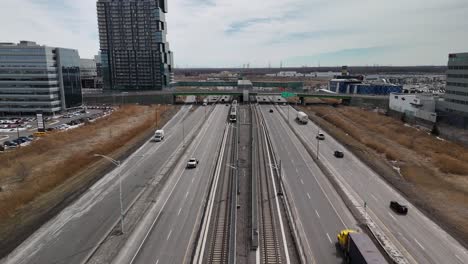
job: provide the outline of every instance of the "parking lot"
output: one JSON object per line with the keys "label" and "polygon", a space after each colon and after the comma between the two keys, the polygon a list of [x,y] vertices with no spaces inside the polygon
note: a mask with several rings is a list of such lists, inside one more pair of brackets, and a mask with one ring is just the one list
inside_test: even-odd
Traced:
{"label": "parking lot", "polygon": [[[37,130],[37,122],[36,117],[18,117],[10,118],[4,117],[6,118],[0,118],[0,151],[5,150],[13,149],[19,146],[25,146],[35,139],[33,135]],[[106,106],[88,106],[86,110],[80,109],[59,115],[47,117],[44,117],[46,132],[63,131],[75,128],[80,126],[87,122],[92,122],[96,119],[108,114],[114,110],[110,107]]]}

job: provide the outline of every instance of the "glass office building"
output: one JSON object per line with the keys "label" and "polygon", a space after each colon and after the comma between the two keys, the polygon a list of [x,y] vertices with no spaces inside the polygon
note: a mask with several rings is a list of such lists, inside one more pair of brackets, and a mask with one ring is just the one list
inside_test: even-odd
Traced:
{"label": "glass office building", "polygon": [[104,80],[104,90],[161,90],[170,84],[172,74],[173,56],[166,38],[166,27],[167,0],[98,0],[97,8],[103,80]]}
{"label": "glass office building", "polygon": [[456,112],[464,115],[468,115],[468,53],[455,53],[449,55],[446,90],[444,97],[445,103],[445,111],[452,112]]}
{"label": "glass office building", "polygon": [[9,114],[33,114],[39,111],[48,114],[53,114],[69,108],[80,106],[82,102],[81,84],[78,51],[69,49],[41,46],[34,42],[22,41],[18,44],[10,43],[0,43],[0,113]]}

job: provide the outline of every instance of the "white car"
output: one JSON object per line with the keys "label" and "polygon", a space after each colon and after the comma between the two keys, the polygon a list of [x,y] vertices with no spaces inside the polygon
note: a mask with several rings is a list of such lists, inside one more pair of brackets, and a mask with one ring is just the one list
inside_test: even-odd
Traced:
{"label": "white car", "polygon": [[196,168],[199,162],[198,160],[194,158],[190,158],[188,162],[187,163],[187,168]]}

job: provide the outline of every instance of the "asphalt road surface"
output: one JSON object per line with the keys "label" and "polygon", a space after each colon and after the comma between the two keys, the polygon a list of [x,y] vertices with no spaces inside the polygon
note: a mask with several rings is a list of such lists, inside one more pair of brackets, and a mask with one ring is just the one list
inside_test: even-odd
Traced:
{"label": "asphalt road surface", "polygon": [[281,165],[283,169],[283,182],[286,187],[286,191],[293,203],[293,209],[296,213],[299,231],[303,234],[303,242],[308,259],[307,263],[342,263],[343,260],[340,251],[336,246],[336,236],[342,229],[349,228],[356,228],[356,222],[344,204],[341,199],[309,155],[304,147],[290,129],[282,120],[275,109],[273,113],[268,112],[275,106],[267,105],[261,105],[260,108],[265,118],[266,123],[277,154],[281,161]]}
{"label": "asphalt road surface", "polygon": [[[361,161],[325,132],[319,131],[325,134],[325,139],[319,142],[319,157],[331,171],[341,179],[362,201],[367,203],[368,211],[373,220],[383,229],[386,234],[399,248],[401,252],[407,256],[409,261],[415,263],[468,263],[468,255],[465,249],[459,243],[407,201],[404,197],[391,187]],[[316,150],[318,128],[312,121],[305,125],[301,125],[294,120],[297,112],[291,106],[280,106],[276,109],[281,109],[285,115],[289,114],[290,123],[298,129],[301,136],[307,140],[309,146]],[[393,199],[409,206],[409,211],[407,215],[403,216],[395,214],[389,207],[389,203]],[[333,154],[336,149],[344,152],[344,158],[340,159],[335,158]],[[284,119],[276,112],[276,119],[280,122],[285,123]]]}
{"label": "asphalt road surface", "polygon": [[[65,209],[57,216],[43,226],[8,256],[0,261],[0,263],[57,264],[61,263],[68,264],[81,262],[97,244],[100,239],[108,232],[120,215],[118,184],[118,175],[119,169],[115,169],[101,179],[76,201]],[[123,199],[125,209],[141,191],[143,187],[149,181],[159,172],[175,150],[183,144],[183,136],[187,136],[195,125],[204,120],[205,109],[199,108],[191,113],[190,106],[184,106],[173,119],[168,122],[164,128],[166,136],[162,142],[147,142],[124,162],[121,167]]]}
{"label": "asphalt road surface", "polygon": [[[113,263],[189,263],[192,253],[191,249],[198,229],[197,223],[202,215],[203,202],[208,192],[210,179],[214,173],[219,147],[224,133],[229,108],[222,105],[217,105],[208,121],[202,128],[199,135],[192,144],[185,156],[176,167],[157,201],[163,205],[149,213],[156,222],[153,227],[135,236],[141,236],[139,250],[135,252],[122,252]],[[198,168],[186,169],[186,162],[190,156],[199,160]]]}

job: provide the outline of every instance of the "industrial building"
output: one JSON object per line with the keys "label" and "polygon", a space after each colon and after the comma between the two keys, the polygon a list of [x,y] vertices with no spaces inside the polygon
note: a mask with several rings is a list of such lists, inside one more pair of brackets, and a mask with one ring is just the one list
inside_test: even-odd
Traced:
{"label": "industrial building", "polygon": [[22,41],[18,44],[12,43],[0,43],[0,113],[9,115],[26,114],[34,114],[38,112],[42,112],[46,114],[54,114],[64,110],[82,105],[83,100],[82,96],[80,72],[80,58],[77,50],[44,46],[39,45],[34,42],[26,41]]}
{"label": "industrial building", "polygon": [[409,117],[413,117],[433,123],[435,123],[437,119],[436,108],[436,101],[433,94],[419,94],[397,93],[391,93],[389,99],[389,109],[397,112],[402,113]]}
{"label": "industrial building", "polygon": [[444,97],[444,101],[442,105],[442,110],[448,112],[457,113],[464,116],[468,116],[468,52],[466,53],[459,53],[449,54],[446,89]]}
{"label": "industrial building", "polygon": [[125,90],[129,91],[142,90],[161,90],[169,86],[172,81],[172,74],[173,56],[165,37],[167,28],[165,16],[167,12],[167,0],[97,0],[97,9],[101,56],[104,90]]}
{"label": "industrial building", "polygon": [[352,94],[357,94],[380,95],[388,95],[391,93],[401,93],[403,90],[403,86],[399,85],[389,84],[366,84],[361,82],[363,81],[356,79],[333,79],[329,81],[329,90],[333,92],[339,93]]}

